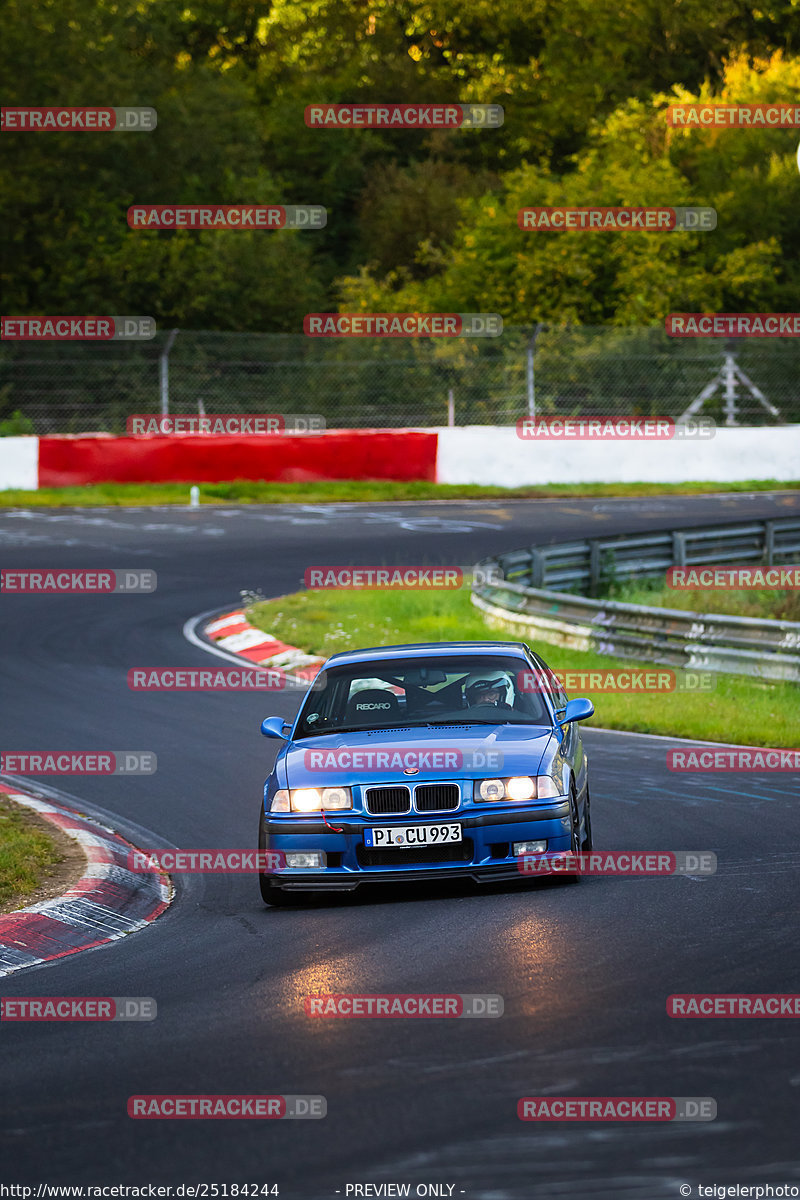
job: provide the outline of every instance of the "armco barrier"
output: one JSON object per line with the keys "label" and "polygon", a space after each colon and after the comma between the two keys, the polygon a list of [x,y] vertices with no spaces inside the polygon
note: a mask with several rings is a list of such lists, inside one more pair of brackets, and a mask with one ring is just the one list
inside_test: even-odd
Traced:
{"label": "armco barrier", "polygon": [[661,575],[669,566],[720,563],[783,563],[800,561],[800,520],[790,518],[749,524],[687,529],[652,535],[633,535],[525,549],[480,562],[471,598],[492,625],[563,646],[659,664],[733,673],[800,683],[800,622],[757,619],[627,604],[556,591],[546,585],[597,586],[605,573],[621,577]]}
{"label": "armco barrier", "polygon": [[669,567],[714,564],[786,564],[800,561],[800,518],[777,518],[737,524],[730,523],[645,534],[627,534],[533,547],[507,553],[494,560],[505,580],[553,590],[565,588],[594,596],[602,584],[615,580],[661,576]]}
{"label": "armco barrier", "polygon": [[39,440],[39,487],[62,487],[104,482],[223,482],[241,479],[286,482],[347,479],[435,480],[437,437],[434,431],[408,430],[335,431],[313,436],[238,437],[234,436],[116,437],[44,437]]}

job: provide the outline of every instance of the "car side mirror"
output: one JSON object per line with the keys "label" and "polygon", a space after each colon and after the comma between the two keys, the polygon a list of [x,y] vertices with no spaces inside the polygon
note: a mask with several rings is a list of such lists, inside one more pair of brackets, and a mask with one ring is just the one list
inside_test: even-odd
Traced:
{"label": "car side mirror", "polygon": [[273,716],[264,719],[261,725],[261,732],[265,737],[283,740],[287,740],[287,734],[283,730],[290,728],[289,723],[279,716]]}
{"label": "car side mirror", "polygon": [[595,711],[592,701],[587,698],[577,698],[568,702],[565,709],[558,710],[558,715],[563,713],[563,717],[560,717],[560,724],[567,724],[573,721],[581,721],[587,719],[593,715]]}

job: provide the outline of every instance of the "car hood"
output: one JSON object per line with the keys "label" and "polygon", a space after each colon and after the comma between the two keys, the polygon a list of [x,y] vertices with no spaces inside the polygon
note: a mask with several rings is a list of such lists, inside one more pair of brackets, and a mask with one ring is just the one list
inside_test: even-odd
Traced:
{"label": "car hood", "polygon": [[[420,767],[413,781],[440,780],[450,777],[467,778],[539,774],[545,758],[549,760],[558,743],[550,727],[526,725],[475,725],[404,729],[323,735],[287,743],[277,763],[281,787],[353,786],[372,782],[392,780],[407,782],[409,777],[403,774],[405,759],[399,762],[395,756],[418,751],[420,757],[408,760]],[[424,754],[436,751],[441,757],[444,752],[454,756],[426,766]],[[380,765],[375,757],[379,751],[391,755],[386,766]],[[354,765],[352,755],[360,752],[361,762]],[[376,765],[370,770],[364,765],[368,760]]]}

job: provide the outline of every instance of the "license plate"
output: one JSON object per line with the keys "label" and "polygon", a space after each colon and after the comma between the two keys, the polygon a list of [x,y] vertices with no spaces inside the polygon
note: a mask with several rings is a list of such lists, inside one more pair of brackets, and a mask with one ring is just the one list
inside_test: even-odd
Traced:
{"label": "license plate", "polygon": [[457,843],[462,840],[461,825],[457,823],[422,825],[368,828],[364,830],[364,844],[368,847],[376,848],[387,847],[412,849],[421,845],[425,846],[448,843]]}

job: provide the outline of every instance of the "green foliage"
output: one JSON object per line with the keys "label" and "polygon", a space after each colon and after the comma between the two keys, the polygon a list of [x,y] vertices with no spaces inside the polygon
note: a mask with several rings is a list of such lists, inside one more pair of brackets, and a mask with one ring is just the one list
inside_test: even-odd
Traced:
{"label": "green foliage", "polygon": [[17,905],[21,905],[51,872],[51,868],[62,861],[63,857],[54,841],[4,794],[0,794],[0,912],[7,911]]}
{"label": "green foliage", "polygon": [[[418,481],[305,481],[301,483],[280,483],[241,480],[229,483],[203,483],[200,488],[200,503],[216,505],[233,504],[376,502],[479,499],[500,500],[534,498],[553,499],[586,496],[599,497],[709,494],[800,489],[800,481],[743,481],[735,483],[701,482],[682,484],[641,483],[544,485],[509,489],[495,486],[437,484]],[[0,490],[0,507],[74,507],[164,505],[186,506],[189,502],[189,484],[118,484],[108,483],[79,487]]]}
{"label": "green foliage", "polygon": [[32,435],[36,432],[33,423],[17,408],[10,417],[0,421],[0,437],[9,436],[17,436]]}
{"label": "green foliage", "polygon": [[[662,110],[675,98],[799,101],[800,7],[797,0],[767,0],[754,9],[744,0],[686,0],[672,7],[653,0],[575,0],[567,6],[540,0],[371,0],[276,0],[269,6],[250,0],[5,0],[0,58],[5,104],[147,104],[159,110],[153,134],[3,133],[0,214],[4,230],[0,267],[5,312],[138,313],[154,315],[161,327],[298,331],[304,312],[341,306],[500,311],[508,324],[541,320],[634,325],[656,321],[669,309],[796,310],[800,270],[800,211],[794,130],[668,131]],[[126,209],[136,202],[322,202],[329,210],[328,227],[315,233],[138,231],[127,228]],[[718,208],[719,226],[714,234],[522,233],[515,224],[518,207],[535,204],[706,204]],[[303,108],[314,101],[497,101],[505,106],[506,124],[495,131],[317,130],[304,126]]]}

